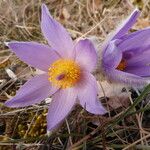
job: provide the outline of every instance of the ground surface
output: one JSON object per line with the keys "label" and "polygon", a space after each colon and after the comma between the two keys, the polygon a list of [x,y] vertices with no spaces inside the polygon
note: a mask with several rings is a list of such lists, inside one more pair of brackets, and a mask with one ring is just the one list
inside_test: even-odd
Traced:
{"label": "ground surface", "polygon": [[4,42],[13,40],[24,41],[35,41],[43,43],[46,43],[41,33],[40,26],[40,7],[43,2],[48,6],[52,15],[67,28],[73,39],[92,36],[96,36],[99,40],[100,44],[104,41],[107,36],[122,20],[128,16],[135,6],[141,10],[141,16],[136,24],[133,28],[134,31],[150,26],[150,0],[83,0],[1,0],[0,3],[0,150],[18,149],[25,150],[31,150],[38,149],[42,150],[51,149],[72,149],[76,150],[81,149],[86,150],[107,149],[114,150],[127,149],[131,150],[138,149],[150,150],[150,129],[149,96],[150,90],[149,86],[138,98],[138,94],[132,90],[128,91],[132,93],[132,97],[126,99],[121,101],[113,97],[107,101],[104,100],[104,104],[108,106],[109,113],[104,116],[94,116],[88,113],[79,106],[76,107],[60,127],[51,136],[47,136],[46,131],[46,122],[47,104],[43,103],[31,107],[16,109],[7,108],[3,105],[5,101],[15,95],[16,91],[32,76],[38,71],[23,63],[13,54],[9,50],[5,45]]}

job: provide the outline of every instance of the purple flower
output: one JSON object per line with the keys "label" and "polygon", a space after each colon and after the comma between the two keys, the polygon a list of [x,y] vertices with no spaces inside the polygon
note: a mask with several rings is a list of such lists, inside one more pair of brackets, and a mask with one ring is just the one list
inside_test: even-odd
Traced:
{"label": "purple flower", "polygon": [[8,107],[22,107],[31,105],[35,103],[38,103],[49,96],[52,96],[52,101],[49,106],[49,112],[48,110],[47,120],[48,124],[47,129],[51,130],[57,126],[68,114],[72,109],[76,102],[79,102],[85,109],[91,113],[96,114],[102,114],[106,113],[106,111],[98,100],[97,97],[98,89],[96,80],[90,72],[92,72],[97,63],[97,55],[94,47],[89,40],[82,40],[75,44],[73,42],[71,38],[68,34],[66,30],[55,20],[52,17],[49,13],[48,8],[43,3],[42,7],[41,28],[44,35],[50,46],[34,42],[12,42],[8,43],[9,48],[22,60],[27,63],[34,67],[39,68],[46,73],[36,76],[28,81],[20,88],[15,97],[5,103]]}
{"label": "purple flower", "polygon": [[150,76],[150,28],[147,28],[131,33],[128,32],[132,26],[136,21],[136,20],[139,15],[139,12],[136,8],[131,15],[125,21],[109,38],[105,44],[103,45],[102,62],[102,70],[109,80],[125,84],[132,86],[142,86],[149,83],[149,81],[146,77]]}

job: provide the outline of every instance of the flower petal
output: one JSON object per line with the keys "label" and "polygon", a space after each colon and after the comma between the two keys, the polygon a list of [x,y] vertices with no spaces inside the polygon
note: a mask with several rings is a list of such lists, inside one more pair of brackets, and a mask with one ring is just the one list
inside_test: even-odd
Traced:
{"label": "flower petal", "polygon": [[150,49],[146,51],[143,51],[143,54],[142,52],[140,53],[141,52],[138,53],[137,51],[133,52],[130,52],[125,55],[129,54],[127,55],[131,54],[130,55],[129,57],[126,57],[127,65],[127,67],[136,66],[134,67],[139,66],[148,66],[150,63]]}
{"label": "flower petal", "polygon": [[47,128],[48,130],[52,130],[56,127],[62,122],[72,109],[76,101],[77,94],[74,90],[73,88],[69,88],[67,89],[62,89],[56,93],[54,94],[52,102],[50,104],[47,117],[47,124],[48,122]]}
{"label": "flower petal", "polygon": [[106,112],[106,111],[98,99],[97,95],[98,93],[98,87],[95,77],[91,74],[87,72],[84,72],[84,77],[80,83],[76,86],[76,88],[78,92],[78,98],[80,102],[81,106],[91,113],[96,114],[105,114]]}
{"label": "flower petal", "polygon": [[42,44],[41,44],[34,42],[9,42],[8,45],[9,48],[22,60],[28,64],[29,64],[34,67],[38,68],[44,71],[48,71],[48,69],[52,63],[56,60],[60,58],[56,53],[56,52],[49,47],[49,46]]}
{"label": "flower petal", "polygon": [[21,87],[17,93],[17,95],[13,98],[7,101],[6,101],[5,105],[9,107],[23,107],[31,105],[37,103],[41,102],[43,100],[49,96],[55,93],[55,92],[59,89],[51,86],[49,81],[48,80],[48,76],[47,74],[43,74],[34,77],[28,81]]}
{"label": "flower petal", "polygon": [[115,40],[112,40],[114,41],[111,41],[106,49],[106,50],[103,56],[103,65],[108,67],[115,68],[118,66],[121,61],[122,57],[122,53],[118,47],[117,48],[116,43],[119,41]]}
{"label": "flower petal", "polygon": [[112,80],[115,80],[113,81],[117,82],[130,85],[131,86],[143,86],[149,83],[150,82],[146,79],[136,75],[121,71],[113,69],[107,69],[105,70],[108,77],[109,78]]}
{"label": "flower petal", "polygon": [[[133,48],[132,46],[131,49],[123,50],[122,51],[125,56],[127,53],[127,57],[129,53],[129,55],[132,54],[134,54],[134,56],[137,55],[140,55],[144,53],[150,53],[150,43],[146,43],[149,45],[143,45],[145,44],[141,45],[136,46],[136,44]],[[132,56],[133,56],[133,55],[130,55]],[[127,58],[128,60],[128,57]]]}
{"label": "flower petal", "polygon": [[140,13],[138,9],[135,9],[132,13],[119,27],[113,32],[108,35],[106,39],[103,43],[101,47],[103,50],[104,53],[106,49],[108,44],[109,44],[109,42],[116,39],[120,39],[121,37],[125,36],[125,35],[130,29],[136,21]]}
{"label": "flower petal", "polygon": [[42,7],[42,11],[41,24],[41,28],[44,35],[50,45],[63,57],[72,57],[73,49],[73,42],[71,38],[65,29],[60,23],[53,19],[49,12],[49,11],[45,4],[43,4]]}
{"label": "flower petal", "polygon": [[122,38],[122,43],[121,41],[118,45],[119,49],[121,49],[123,52],[126,51],[134,49],[137,47],[137,48],[141,46],[142,44],[142,46],[146,46],[149,45],[150,37],[150,28],[148,28],[141,30],[137,31],[125,36]]}
{"label": "flower petal", "polygon": [[137,75],[143,77],[149,77],[150,75],[150,66],[130,66],[129,68],[129,65],[126,69],[126,72]]}
{"label": "flower petal", "polygon": [[75,47],[76,53],[76,61],[80,66],[80,67],[84,69],[84,70],[91,71],[96,67],[97,61],[97,54],[95,49],[93,45],[90,40],[86,39],[85,40],[81,40],[77,43]]}
{"label": "flower petal", "polygon": [[138,17],[139,17],[140,11],[137,9],[135,9],[129,17],[116,29],[115,34],[112,39],[113,40],[114,39],[118,39],[127,33],[130,29],[135,23]]}

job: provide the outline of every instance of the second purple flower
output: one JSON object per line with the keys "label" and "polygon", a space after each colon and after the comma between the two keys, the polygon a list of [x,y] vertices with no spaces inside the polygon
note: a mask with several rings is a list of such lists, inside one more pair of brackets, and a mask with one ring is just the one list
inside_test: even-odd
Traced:
{"label": "second purple flower", "polygon": [[145,78],[150,76],[150,28],[146,28],[132,33],[128,33],[128,32],[132,26],[136,21],[136,20],[139,15],[139,12],[136,8],[133,12],[123,24],[111,35],[107,41],[103,46],[102,61],[101,69],[107,77],[110,80],[119,83],[127,84],[128,85],[137,87],[145,85],[149,83],[149,79]]}

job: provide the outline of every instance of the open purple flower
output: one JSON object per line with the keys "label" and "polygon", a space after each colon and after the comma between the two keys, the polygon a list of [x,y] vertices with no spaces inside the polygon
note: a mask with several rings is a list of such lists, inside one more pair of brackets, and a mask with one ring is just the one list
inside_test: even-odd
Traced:
{"label": "open purple flower", "polygon": [[102,61],[102,69],[109,80],[134,86],[142,86],[148,83],[149,83],[149,81],[146,77],[150,76],[150,28],[146,28],[132,33],[128,33],[128,32],[132,26],[136,21],[136,20],[139,15],[139,12],[136,8],[126,21],[115,31],[115,33],[111,35],[107,41],[103,46]]}
{"label": "open purple flower", "polygon": [[94,114],[102,114],[106,113],[106,111],[98,100],[97,97],[97,83],[94,77],[91,73],[96,65],[97,61],[97,55],[95,49],[92,44],[89,40],[82,40],[75,44],[75,45],[65,29],[55,20],[52,17],[49,13],[48,8],[43,3],[42,8],[41,29],[50,46],[34,42],[12,42],[8,43],[9,48],[22,60],[27,63],[34,67],[39,68],[46,73],[36,76],[28,81],[20,88],[15,97],[5,103],[8,107],[22,107],[31,105],[35,103],[38,103],[49,96],[52,96],[52,102],[50,103],[47,118],[48,125],[47,129],[51,130],[57,126],[68,114],[72,109],[75,103],[79,101],[82,106],[88,111]]}

